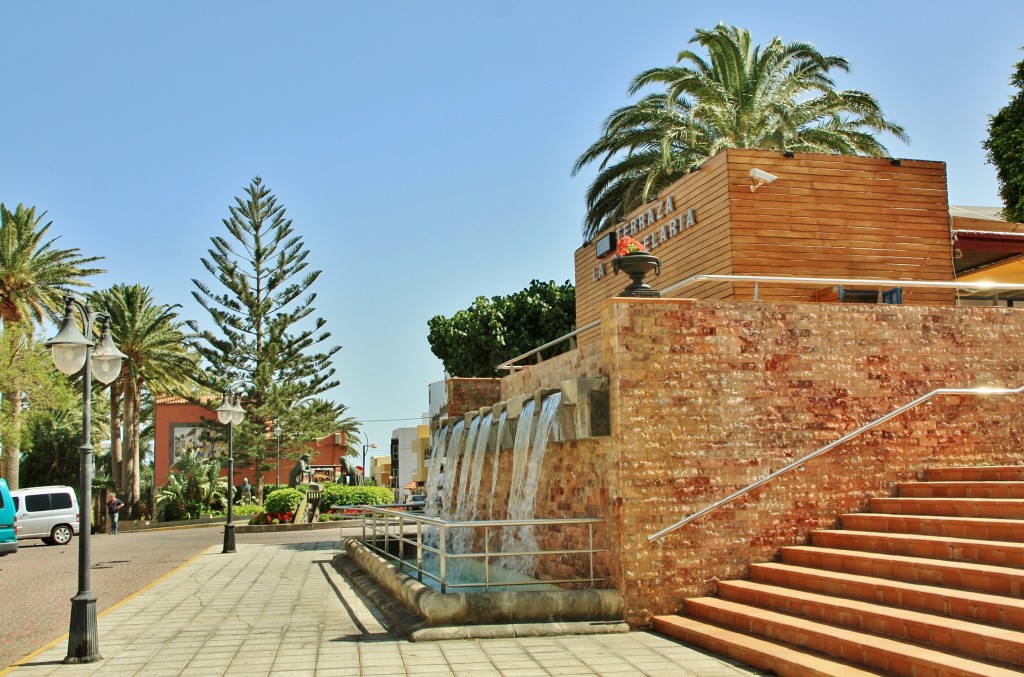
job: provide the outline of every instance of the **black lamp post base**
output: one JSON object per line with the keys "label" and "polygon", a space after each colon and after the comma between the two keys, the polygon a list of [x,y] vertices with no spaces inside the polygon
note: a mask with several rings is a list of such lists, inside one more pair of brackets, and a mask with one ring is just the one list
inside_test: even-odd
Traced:
{"label": "black lamp post base", "polygon": [[63,662],[67,664],[89,663],[103,659],[98,650],[98,636],[96,614],[96,597],[89,592],[81,592],[71,599],[72,604],[68,645],[68,653]]}
{"label": "black lamp post base", "polygon": [[232,523],[226,523],[224,529],[224,539],[222,553],[223,554],[236,552],[235,541],[235,525]]}

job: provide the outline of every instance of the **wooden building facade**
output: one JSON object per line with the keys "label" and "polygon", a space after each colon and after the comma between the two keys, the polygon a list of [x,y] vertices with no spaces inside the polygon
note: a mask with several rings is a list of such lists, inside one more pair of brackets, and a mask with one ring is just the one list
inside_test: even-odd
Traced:
{"label": "wooden building facade", "polygon": [[[946,169],[944,162],[727,149],[692,171],[619,224],[575,251],[578,328],[598,319],[601,303],[625,289],[629,277],[613,274],[614,241],[626,234],[642,242],[661,262],[661,274],[646,281],[658,290],[703,274],[950,281],[968,272],[966,262],[988,264],[1019,258],[1024,248],[1024,226],[989,219],[980,225],[975,220],[951,216],[947,195]],[[757,283],[757,299],[769,301],[829,301],[874,300],[874,290],[770,283]],[[755,300],[754,282],[713,282],[695,283],[670,294],[674,297],[727,300]],[[910,305],[952,305],[958,301],[955,289],[913,288],[896,289],[898,302]],[[591,331],[580,335],[581,343],[593,339],[598,333]],[[987,249],[981,260],[970,255]],[[957,243],[957,223],[964,232]],[[762,183],[756,176],[772,179]]]}

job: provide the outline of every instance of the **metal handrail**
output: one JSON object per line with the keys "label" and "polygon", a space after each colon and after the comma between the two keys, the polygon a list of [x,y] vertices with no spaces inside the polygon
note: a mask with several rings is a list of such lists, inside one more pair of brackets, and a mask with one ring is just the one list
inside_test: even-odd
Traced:
{"label": "metal handrail", "polygon": [[[606,551],[593,547],[595,525],[603,523],[602,518],[545,518],[516,520],[452,521],[373,506],[361,506],[368,515],[364,518],[362,540],[365,545],[387,559],[397,560],[402,566],[411,566],[420,582],[426,577],[438,582],[442,593],[449,588],[494,587],[546,584],[568,584],[587,583],[591,586],[605,579],[594,576],[594,554]],[[508,552],[493,552],[489,549],[490,529],[504,526],[587,525],[588,533],[588,548]],[[550,556],[581,554],[588,556],[589,576],[584,578],[527,581],[491,582],[491,560],[501,557]],[[452,528],[485,528],[485,552],[447,553],[447,531]],[[452,583],[447,580],[447,559],[484,559],[484,581],[472,583]],[[439,547],[434,547],[424,542],[423,525],[439,527]],[[439,574],[435,575],[423,567],[423,552],[439,556]],[[404,550],[406,545],[414,547],[416,554],[415,567],[404,560]],[[391,540],[398,541],[399,556],[391,555],[388,546]],[[414,537],[407,536],[405,527],[408,522],[414,523],[416,530]],[[367,538],[367,530],[376,541],[379,533],[384,543],[382,548]],[[390,525],[398,525],[397,533],[391,534]]]}
{"label": "metal handrail", "polygon": [[697,283],[711,281],[736,282],[755,282],[755,301],[759,283],[783,283],[803,286],[832,285],[892,287],[909,287],[943,289],[964,289],[1024,291],[1024,284],[1017,284],[977,281],[939,281],[857,278],[831,278],[778,276],[701,274],[687,278],[662,290],[663,294]]}
{"label": "metal handrail", "polygon": [[963,395],[1018,394],[1024,392],[1024,385],[1017,388],[986,387],[966,388],[942,388],[936,389],[910,402],[803,457],[699,511],[647,537],[650,542],[663,538],[667,534],[731,502],[816,458],[889,420],[898,416],[938,395],[959,394]]}
{"label": "metal handrail", "polygon": [[[783,276],[699,274],[685,279],[669,286],[661,291],[662,295],[697,283],[713,281],[730,282],[755,282],[754,300],[759,300],[759,283],[786,283],[804,286],[813,285],[830,285],[931,288],[1024,291],[1024,284],[1007,284],[979,281],[933,281],[860,278],[791,277]],[[502,370],[513,370],[519,368],[515,364],[548,348],[570,339],[585,331],[601,325],[599,319],[523,354],[499,364],[495,369]]]}
{"label": "metal handrail", "polygon": [[499,364],[496,369],[513,370],[517,368],[523,368],[514,366],[515,363],[540,352],[548,348],[559,344],[574,337],[580,333],[600,325],[600,320],[596,320],[582,327],[578,328],[567,334],[554,340],[548,342],[528,352]]}

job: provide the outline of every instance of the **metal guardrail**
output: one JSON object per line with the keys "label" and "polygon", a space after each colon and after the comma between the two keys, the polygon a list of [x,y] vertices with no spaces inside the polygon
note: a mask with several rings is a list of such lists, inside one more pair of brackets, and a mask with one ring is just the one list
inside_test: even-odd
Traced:
{"label": "metal guardrail", "polygon": [[563,336],[548,342],[528,352],[502,363],[495,368],[499,370],[509,370],[522,369],[522,366],[515,366],[515,363],[539,353],[546,349],[575,338],[578,334],[600,325],[600,320],[596,320]]}
{"label": "metal guardrail", "polygon": [[[602,518],[561,518],[516,520],[452,521],[373,506],[361,506],[364,510],[362,541],[368,547],[384,558],[396,561],[402,566],[411,567],[415,571],[417,580],[422,582],[425,577],[438,582],[442,593],[451,588],[483,588],[546,584],[587,584],[591,587],[604,579],[595,576],[594,555],[605,550],[594,547],[594,525],[604,523]],[[516,552],[491,551],[491,531],[511,527],[534,526],[567,526],[586,525],[588,534],[586,548]],[[492,560],[497,558],[527,556],[558,556],[562,555],[582,555],[588,558],[589,575],[583,578],[551,579],[523,581],[492,581]],[[450,530],[458,528],[484,529],[484,552],[449,553]],[[482,582],[456,583],[448,580],[449,562],[453,559],[474,559],[483,561],[484,575]],[[438,528],[438,544],[435,548],[424,540],[424,526]],[[424,568],[424,553],[437,555],[439,564],[438,574]],[[406,545],[415,550],[415,566],[406,560]],[[391,542],[397,542],[398,554],[391,554]],[[415,530],[410,536],[410,528]]]}
{"label": "metal guardrail", "polygon": [[[754,301],[759,300],[759,288],[761,283],[778,284],[788,284],[800,286],[822,286],[837,285],[885,288],[901,287],[993,291],[1013,291],[1024,292],[1024,284],[1011,284],[977,281],[936,281],[860,278],[792,277],[783,276],[703,274],[692,276],[661,290],[662,296],[691,285],[706,282],[754,282]],[[524,368],[517,363],[538,354],[546,349],[571,339],[583,332],[600,325],[600,319],[592,322],[550,342],[500,364],[495,368],[501,370],[512,370]]]}
{"label": "metal guardrail", "polygon": [[939,395],[993,395],[1016,394],[1024,392],[1024,386],[1016,388],[988,387],[966,388],[938,388],[855,430],[757,481],[739,490],[703,509],[647,537],[649,541],[654,541],[662,538],[669,533],[699,518],[704,516],[787,473],[878,426],[926,402]]}

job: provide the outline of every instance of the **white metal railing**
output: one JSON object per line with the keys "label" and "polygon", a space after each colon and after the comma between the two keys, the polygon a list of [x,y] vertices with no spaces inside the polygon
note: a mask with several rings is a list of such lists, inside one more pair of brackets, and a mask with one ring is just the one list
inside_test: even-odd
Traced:
{"label": "white metal railing", "polygon": [[681,527],[726,505],[731,502],[818,457],[874,428],[939,395],[994,395],[1017,394],[1024,392],[1024,385],[1017,388],[987,387],[965,388],[942,388],[936,389],[912,401],[832,442],[735,492],[705,508],[694,513],[670,526],[648,536],[648,541],[654,541]]}
{"label": "white metal railing", "polygon": [[[1014,284],[978,281],[935,281],[863,278],[791,277],[783,276],[703,274],[692,276],[661,290],[662,296],[686,287],[705,282],[754,282],[754,301],[759,300],[759,289],[761,283],[778,284],[789,284],[799,286],[827,286],[831,285],[886,288],[901,287],[967,290],[988,291],[1009,291],[1024,292],[1024,284]],[[495,369],[502,370],[522,369],[517,363],[538,354],[548,348],[574,338],[579,334],[600,325],[600,320],[596,320],[588,324],[530,351],[499,364]]]}
{"label": "white metal railing", "polygon": [[[438,582],[441,592],[451,589],[483,587],[488,590],[495,587],[547,584],[586,584],[593,588],[594,583],[605,580],[595,576],[594,554],[605,551],[594,546],[594,526],[604,522],[599,518],[561,518],[516,520],[452,521],[373,506],[361,506],[367,513],[363,520],[362,542],[378,554],[413,570],[417,579],[422,582],[425,577]],[[582,548],[512,552],[491,549],[491,535],[494,530],[526,526],[584,526],[587,530],[587,546]],[[492,581],[493,560],[497,558],[536,556],[570,556],[575,555],[587,557],[588,576],[575,578],[516,581]],[[483,552],[452,553],[448,551],[451,530],[458,528],[484,529]],[[476,582],[451,582],[448,577],[449,560],[483,560],[483,580]],[[424,538],[424,526],[437,528],[438,532],[437,547],[430,545]],[[424,554],[437,556],[439,566],[437,574],[424,567]],[[406,546],[414,551],[415,565],[406,559]],[[397,545],[397,554],[392,552],[392,544]]]}

